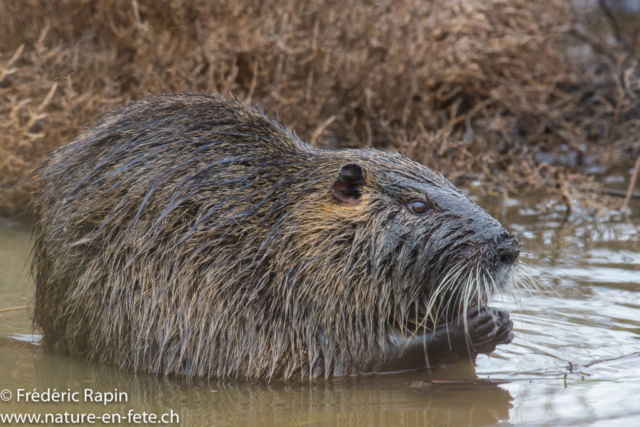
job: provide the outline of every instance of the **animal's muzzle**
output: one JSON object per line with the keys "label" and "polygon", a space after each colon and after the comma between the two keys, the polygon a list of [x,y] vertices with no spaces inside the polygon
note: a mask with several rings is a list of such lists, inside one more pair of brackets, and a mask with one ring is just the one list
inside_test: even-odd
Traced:
{"label": "animal's muzzle", "polygon": [[520,245],[514,237],[506,231],[504,231],[493,241],[495,257],[500,263],[507,265],[515,264],[520,253]]}

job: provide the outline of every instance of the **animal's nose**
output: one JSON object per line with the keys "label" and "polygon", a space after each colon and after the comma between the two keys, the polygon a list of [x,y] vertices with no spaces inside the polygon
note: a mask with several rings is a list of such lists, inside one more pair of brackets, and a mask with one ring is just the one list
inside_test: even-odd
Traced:
{"label": "animal's nose", "polygon": [[506,231],[502,231],[496,240],[496,257],[501,263],[506,264],[514,264],[516,261],[520,253],[520,246],[516,239],[510,234]]}

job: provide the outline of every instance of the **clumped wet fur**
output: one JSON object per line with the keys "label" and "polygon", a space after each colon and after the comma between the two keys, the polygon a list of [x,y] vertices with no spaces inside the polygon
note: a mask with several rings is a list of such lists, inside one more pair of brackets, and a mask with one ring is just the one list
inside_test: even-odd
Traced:
{"label": "clumped wet fur", "polygon": [[[55,152],[36,173],[42,187],[34,203],[38,217],[34,253],[36,288],[35,322],[43,330],[43,343],[47,348],[144,372],[228,378],[307,378],[360,373],[379,365],[390,335],[402,341],[456,322],[466,324],[469,310],[482,311],[493,293],[511,282],[519,246],[501,225],[436,172],[399,155],[370,149],[332,151],[316,149],[299,140],[292,132],[245,103],[215,95],[160,95],[116,110],[71,143]],[[426,203],[426,211],[416,215],[408,206],[415,200]]]}

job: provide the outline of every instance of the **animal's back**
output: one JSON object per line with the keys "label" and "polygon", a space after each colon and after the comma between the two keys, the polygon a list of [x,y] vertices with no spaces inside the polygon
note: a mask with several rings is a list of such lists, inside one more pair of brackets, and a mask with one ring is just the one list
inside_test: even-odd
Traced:
{"label": "animal's back", "polygon": [[[276,319],[262,319],[261,305],[248,301],[258,299],[268,305],[273,263],[269,264],[269,239],[287,244],[278,234],[287,232],[287,207],[296,200],[310,196],[313,186],[295,187],[298,178],[308,183],[319,153],[299,141],[293,134],[246,104],[213,95],[166,95],[135,103],[108,115],[102,122],[53,155],[39,173],[44,187],[37,201],[39,215],[34,262],[37,286],[35,320],[44,331],[44,344],[61,351],[151,372],[228,376],[266,376],[283,366],[263,366],[261,361],[273,359],[260,352],[285,351],[288,343],[260,343],[255,328],[282,327]],[[221,348],[237,350],[228,354],[212,354]]]}

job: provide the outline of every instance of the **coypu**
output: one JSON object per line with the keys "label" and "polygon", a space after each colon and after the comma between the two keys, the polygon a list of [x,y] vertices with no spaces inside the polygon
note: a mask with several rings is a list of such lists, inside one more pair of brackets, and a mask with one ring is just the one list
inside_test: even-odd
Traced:
{"label": "coypu", "polygon": [[294,133],[247,104],[218,95],[184,94],[158,96],[127,105],[106,115],[103,120],[54,153],[35,174],[41,186],[35,201],[37,220],[33,264],[36,286],[34,320],[43,333],[43,345],[52,350],[114,364],[133,371],[225,378],[307,378],[414,369],[477,356],[513,339],[508,313],[486,307],[491,294],[511,282],[520,245],[503,227],[438,173],[400,155],[372,149],[325,151],[301,142]]}

